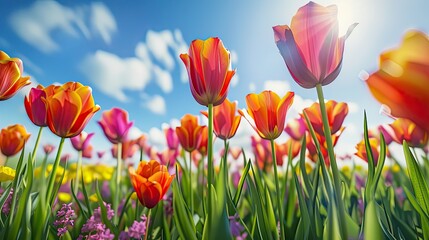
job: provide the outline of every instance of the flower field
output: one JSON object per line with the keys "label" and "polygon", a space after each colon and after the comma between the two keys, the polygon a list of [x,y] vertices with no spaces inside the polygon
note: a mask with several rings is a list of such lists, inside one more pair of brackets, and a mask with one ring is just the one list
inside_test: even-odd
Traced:
{"label": "flower field", "polygon": [[[289,91],[282,95],[270,90],[249,94],[245,97],[246,109],[239,109],[236,100],[229,97],[231,81],[241,71],[232,67],[231,52],[225,47],[229,44],[216,37],[192,40],[188,49],[179,56],[188,75],[190,94],[204,110],[198,115],[186,114],[181,117],[179,126],[164,128],[166,146],[161,152],[154,149],[145,133],[135,139],[130,133],[133,123],[126,109],[115,107],[108,109],[99,106],[90,86],[77,82],[33,87],[23,98],[23,106],[29,119],[40,130],[30,134],[22,124],[1,126],[0,149],[5,162],[0,168],[0,239],[256,239],[429,239],[429,36],[422,31],[408,30],[395,46],[380,53],[378,69],[366,76],[363,82],[373,97],[384,106],[392,123],[369,128],[370,117],[364,114],[360,131],[361,141],[356,143],[355,152],[339,156],[336,146],[345,128],[344,122],[350,110],[349,103],[324,98],[324,88],[336,80],[343,67],[343,54],[357,24],[351,24],[344,36],[339,33],[336,5],[325,6],[310,2],[297,9],[289,24],[273,26],[274,42],[290,76],[299,86],[312,92],[318,100],[299,113],[299,117],[285,121],[297,95]],[[32,79],[24,74],[25,59],[11,56],[0,49],[0,105],[6,104],[10,98],[20,98],[18,91],[31,83]],[[84,131],[90,122],[96,123],[111,146],[111,152],[116,161],[114,165],[101,162],[88,164],[84,159],[92,159],[94,133]],[[248,124],[254,129],[250,148],[229,145],[240,124]],[[58,141],[55,145],[41,143],[46,131],[52,132]],[[66,140],[70,142],[77,155],[76,161],[63,151]],[[352,162],[352,155],[365,162],[364,166]],[[219,155],[214,147],[215,141],[223,147]],[[403,146],[399,155],[391,148],[395,146]],[[281,134],[287,135],[287,141],[278,140]],[[36,139],[34,145],[27,142],[30,137]],[[100,160],[106,152],[96,152]],[[348,160],[352,165],[338,164]]]}

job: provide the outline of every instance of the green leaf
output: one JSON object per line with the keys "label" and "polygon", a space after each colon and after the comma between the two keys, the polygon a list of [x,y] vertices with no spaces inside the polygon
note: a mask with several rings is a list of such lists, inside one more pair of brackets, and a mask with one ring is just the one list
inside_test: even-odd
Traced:
{"label": "green leaf", "polygon": [[380,225],[379,219],[377,213],[376,204],[374,200],[369,202],[365,209],[364,234],[364,239],[383,239],[384,237],[382,229]]}
{"label": "green leaf", "polygon": [[301,214],[301,219],[299,224],[304,231],[302,232],[303,234],[302,236],[296,235],[295,240],[298,236],[300,239],[308,239],[309,234],[311,230],[310,214],[309,214],[305,200],[301,190],[298,178],[295,172],[293,172],[293,176],[295,180],[295,183],[297,191],[299,207]]}
{"label": "green leaf", "polygon": [[119,233],[118,230],[107,217],[107,209],[105,205],[99,189],[99,184],[97,179],[95,185],[96,189],[97,198],[99,205],[101,214],[102,222],[116,235],[120,234]]}
{"label": "green leaf", "polygon": [[[173,216],[176,228],[180,237],[184,239],[196,240],[196,232],[192,217],[188,209],[183,197],[182,193],[179,188],[180,188],[177,182],[177,177],[173,181],[173,206],[174,212]],[[187,174],[182,174],[185,175]]]}
{"label": "green leaf", "polygon": [[237,208],[239,202],[242,191],[246,177],[247,177],[251,164],[250,158],[245,165],[245,167],[244,169],[238,185],[237,190],[234,197],[234,204]]}

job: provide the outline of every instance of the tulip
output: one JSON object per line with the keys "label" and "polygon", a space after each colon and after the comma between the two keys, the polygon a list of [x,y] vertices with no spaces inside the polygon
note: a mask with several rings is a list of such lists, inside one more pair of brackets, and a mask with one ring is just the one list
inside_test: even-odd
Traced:
{"label": "tulip", "polygon": [[52,153],[55,148],[55,146],[51,144],[45,144],[43,147],[43,149],[46,155],[48,155]]}
{"label": "tulip", "polygon": [[85,151],[85,150],[90,144],[89,140],[93,137],[94,133],[91,133],[89,134],[84,131],[83,130],[80,134],[74,137],[70,138],[73,148],[77,151]]}
{"label": "tulip", "polygon": [[165,149],[161,152],[157,152],[156,155],[158,159],[161,164],[169,167],[170,168],[174,168],[176,160],[176,159],[179,155],[180,154],[179,151],[166,148],[168,149]]}
{"label": "tulip", "polygon": [[103,157],[105,153],[105,151],[97,151],[97,156],[99,159],[103,158]]}
{"label": "tulip", "polygon": [[166,140],[168,148],[172,150],[177,150],[179,146],[179,141],[178,137],[174,128],[170,127],[168,127],[168,128],[164,130]]}
{"label": "tulip", "polygon": [[345,41],[357,24],[354,24],[350,26],[345,36],[339,37],[338,29],[337,6],[333,5],[325,7],[310,1],[306,6],[301,7],[292,19],[290,27],[286,25],[280,25],[273,27],[275,42],[294,80],[303,88],[314,88],[317,84],[326,85],[334,81],[340,72],[342,63]]}
{"label": "tulip", "polygon": [[26,130],[25,127],[19,124],[15,124],[2,129],[0,135],[0,149],[3,154],[7,157],[10,157],[16,154],[23,149],[24,146],[30,135]]}
{"label": "tulip", "polygon": [[208,130],[207,126],[203,126],[201,130],[199,140],[196,148],[198,151],[203,157],[207,155],[208,139]]}
{"label": "tulip", "polygon": [[[251,124],[252,126],[262,139],[273,140],[279,137],[283,130],[284,129],[286,114],[292,103],[293,102],[294,94],[293,92],[288,92],[282,99],[275,93],[271,91],[267,90],[257,94],[252,93],[246,96],[246,102],[248,107],[247,111],[252,119],[255,121],[255,125]],[[239,112],[240,114],[245,117],[244,113],[240,109]]]}
{"label": "tulip", "polygon": [[148,161],[150,162],[141,161],[136,171],[132,168],[129,169],[132,184],[139,200],[142,205],[150,209],[156,206],[159,201],[161,201],[168,190],[171,183],[175,175],[170,175],[165,165],[161,165],[155,160]]}
{"label": "tulip", "polygon": [[105,135],[112,144],[117,144],[126,140],[129,129],[132,127],[133,123],[128,120],[128,112],[122,109],[118,108],[113,108],[103,112],[101,120],[98,122],[102,129]]}
{"label": "tulip", "polygon": [[383,134],[384,139],[387,146],[392,142],[395,134],[393,129],[389,125],[385,124],[387,125],[380,125],[376,128],[378,129],[373,129],[368,131],[368,137],[373,137],[378,139],[379,141],[380,139],[380,133]]}
{"label": "tulip", "polygon": [[24,101],[25,109],[26,111],[28,116],[33,123],[38,126],[43,127],[47,126],[47,112],[46,105],[42,99],[46,99],[46,93],[42,85],[38,85],[37,88],[32,88],[27,96],[26,95]]}
{"label": "tulip", "polygon": [[22,77],[23,72],[23,64],[21,60],[17,58],[11,58],[4,52],[0,50],[0,101],[8,99],[12,97],[23,87],[30,84],[30,77]]}
{"label": "tulip", "polygon": [[300,141],[304,136],[306,132],[307,128],[305,121],[303,117],[298,118],[294,119],[293,119],[286,124],[285,132],[293,139],[297,141]]}
{"label": "tulip", "polygon": [[[348,113],[348,106],[346,103],[342,102],[337,103],[337,102],[333,100],[326,101],[326,108],[331,134],[336,134],[342,127],[344,120]],[[324,135],[322,116],[320,109],[319,103],[315,102],[309,107],[303,110],[307,115],[316,133],[322,136]]]}
{"label": "tulip", "polygon": [[93,116],[100,108],[98,105],[95,105],[91,88],[87,86],[85,86],[78,82],[68,82],[61,86],[51,86],[45,89],[46,95],[47,95],[45,101],[47,112],[47,122],[51,131],[58,136],[64,138],[70,138],[79,135]]}
{"label": "tulip", "polygon": [[402,118],[398,118],[389,126],[394,130],[393,140],[401,145],[405,140],[409,146],[422,148],[427,145],[428,141],[428,133],[423,129],[418,126],[410,120]]}
{"label": "tulip", "polygon": [[[126,140],[122,142],[121,157],[122,160],[125,160],[133,157],[136,151],[137,151],[136,140]],[[112,156],[115,158],[119,157],[118,156],[118,145],[116,144],[114,144],[111,149]]]}
{"label": "tulip", "polygon": [[392,116],[399,118],[405,118],[410,120],[420,127],[429,132],[429,70],[429,37],[424,33],[416,31],[410,31],[405,34],[401,46],[395,49],[384,52],[380,56],[379,70],[371,74],[365,82],[373,96],[381,103],[388,107]]}
{"label": "tulip", "polygon": [[203,130],[203,126],[198,125],[198,117],[190,114],[187,114],[182,117],[181,122],[181,126],[177,127],[176,128],[176,133],[178,137],[180,143],[184,150],[188,152],[191,152],[197,148],[201,137],[201,134]]}
{"label": "tulip", "polygon": [[[232,138],[235,134],[237,130],[241,120],[241,115],[235,115],[237,107],[237,101],[231,102],[226,98],[225,101],[219,105],[213,108],[213,113],[214,132],[218,138],[224,140]],[[208,117],[208,112],[200,112],[207,117]]]}
{"label": "tulip", "polygon": [[85,158],[90,159],[92,158],[93,148],[93,147],[90,143],[82,152],[82,157]]}
{"label": "tulip", "polygon": [[[374,159],[374,163],[376,166],[378,161],[379,155],[379,151],[378,149],[380,145],[380,141],[376,138],[371,137],[371,138],[368,139],[369,141],[373,159]],[[356,148],[357,152],[354,154],[357,156],[367,162],[368,162],[368,155],[366,150],[365,141],[363,140],[357,144],[355,148]]]}
{"label": "tulip", "polygon": [[230,70],[230,55],[223,45],[222,41],[218,38],[209,38],[206,40],[202,40],[198,39],[193,41],[190,46],[188,54],[181,54],[180,56],[187,69],[190,82],[190,87],[192,95],[199,104],[206,106],[210,104],[214,106],[221,104],[226,97],[230,82],[236,70]]}

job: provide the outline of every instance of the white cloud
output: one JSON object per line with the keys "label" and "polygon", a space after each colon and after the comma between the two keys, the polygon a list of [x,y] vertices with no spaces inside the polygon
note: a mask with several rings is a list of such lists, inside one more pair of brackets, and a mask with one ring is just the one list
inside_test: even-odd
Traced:
{"label": "white cloud", "polygon": [[288,112],[288,117],[292,118],[296,118],[298,117],[301,112],[302,114],[303,109],[311,106],[314,102],[313,100],[309,99],[304,99],[300,96],[296,94],[295,93],[294,100],[294,101],[289,111]]}
{"label": "white cloud", "polygon": [[290,85],[284,80],[269,80],[264,82],[264,90],[270,90],[276,93],[280,96],[282,97],[283,96],[289,91],[290,91]]}
{"label": "white cloud", "polygon": [[170,93],[173,89],[173,82],[172,77],[169,71],[161,69],[159,66],[155,65],[153,68],[155,77],[155,80],[158,85],[164,93]]}
{"label": "white cloud", "polygon": [[238,84],[239,80],[239,76],[236,72],[235,74],[231,80],[230,84],[232,88],[233,87],[234,87]]}
{"label": "white cloud", "polygon": [[138,127],[134,126],[132,126],[128,132],[128,139],[136,139],[140,137],[143,133]]}
{"label": "white cloud", "polygon": [[189,52],[188,51],[188,44],[184,41],[183,36],[180,30],[176,29],[175,31],[174,29],[174,37],[175,41],[173,45],[172,46],[176,59],[179,63],[180,73],[180,77],[181,81],[186,83],[188,80],[188,76],[187,71],[185,66],[182,62],[180,58],[180,54]]}
{"label": "white cloud", "polygon": [[249,86],[249,91],[251,92],[255,92],[256,91],[256,87],[255,83],[250,83]]}
{"label": "white cloud", "polygon": [[29,85],[25,86],[21,89],[19,91],[20,94],[24,96],[26,96],[28,95],[32,87],[36,88],[39,84],[36,79],[36,78],[32,76],[25,72],[24,72],[23,76],[30,76],[31,83]]}
{"label": "white cloud", "polygon": [[236,51],[232,50],[230,52],[230,56],[232,67],[235,68],[235,66],[238,62],[238,55]]}
{"label": "white cloud", "polygon": [[[93,33],[101,36],[106,43],[110,43],[111,36],[116,30],[116,23],[113,16],[105,5],[101,3],[94,3],[90,6],[86,5],[81,5],[75,8],[66,7],[55,1],[38,1],[29,7],[12,13],[9,19],[12,28],[19,37],[26,42],[36,48],[45,53],[53,52],[59,49],[59,45],[52,37],[53,32],[58,32],[77,38],[81,34],[88,38],[91,37],[87,25],[91,23]],[[87,23],[87,19],[91,21]]]}
{"label": "white cloud", "polygon": [[358,104],[354,102],[347,102],[348,108],[349,109],[349,113],[358,113],[360,110],[360,108]]}
{"label": "white cloud", "polygon": [[174,41],[172,32],[168,30],[160,31],[162,32],[156,32],[149,29],[146,36],[146,42],[147,46],[151,53],[155,58],[155,59],[159,61],[169,70],[173,69],[175,64],[174,60],[169,51],[169,46],[173,46],[172,45]]}
{"label": "white cloud", "polygon": [[167,109],[166,105],[165,100],[162,96],[158,95],[149,96],[145,95],[143,95],[142,98],[146,100],[145,101],[143,104],[144,107],[148,109],[155,114],[162,115],[163,115],[166,113]]}
{"label": "white cloud", "polygon": [[92,4],[91,9],[92,14],[91,15],[91,25],[93,32],[94,32],[100,35],[104,41],[105,42],[109,44],[111,42],[111,38],[112,34],[116,32],[117,28],[116,22],[114,17],[110,10],[102,3],[98,2]]}
{"label": "white cloud", "polygon": [[153,127],[149,130],[148,137],[149,140],[148,140],[151,145],[155,146],[159,149],[162,149],[165,145],[166,147],[166,141],[165,136],[163,130],[160,129],[155,127]]}
{"label": "white cloud", "polygon": [[121,58],[111,53],[99,50],[93,54],[88,56],[81,62],[80,69],[87,79],[94,83],[97,88],[104,93],[117,99],[118,100],[123,102],[129,100],[123,90],[143,90],[149,81],[150,79],[150,70],[145,63],[139,59],[134,57],[128,58]]}

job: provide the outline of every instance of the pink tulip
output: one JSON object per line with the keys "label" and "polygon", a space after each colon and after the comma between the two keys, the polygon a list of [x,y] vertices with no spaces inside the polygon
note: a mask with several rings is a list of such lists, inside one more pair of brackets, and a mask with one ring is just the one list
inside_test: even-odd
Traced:
{"label": "pink tulip", "polygon": [[167,145],[169,149],[174,150],[178,149],[179,145],[179,139],[176,133],[175,129],[174,129],[171,127],[168,128],[164,130],[166,139]]}
{"label": "pink tulip", "polygon": [[132,127],[133,123],[128,120],[128,112],[122,109],[118,108],[113,108],[103,112],[101,120],[98,122],[102,129],[105,135],[111,143],[116,144],[120,143],[126,140],[128,131]]}
{"label": "pink tulip", "polygon": [[318,84],[325,85],[329,84],[337,77],[340,72],[342,63],[344,47],[346,38],[350,35],[357,23],[350,26],[345,36],[338,38],[338,31],[337,6],[333,5],[325,7],[310,1],[306,6],[301,7],[292,19],[290,27],[286,25],[280,25],[273,27],[275,40],[278,48],[294,80],[301,86],[305,88],[313,88]]}
{"label": "pink tulip", "polygon": [[80,134],[74,137],[70,138],[73,148],[77,151],[85,151],[85,150],[90,144],[89,142],[92,137],[94,134],[95,133],[91,133],[89,134],[84,131],[83,130]]}
{"label": "pink tulip", "polygon": [[26,95],[24,101],[25,109],[26,111],[28,116],[33,123],[38,126],[43,127],[47,126],[47,112],[46,105],[43,101],[42,99],[46,98],[46,93],[44,90],[43,86],[39,85],[38,84],[37,88],[32,88],[27,96]]}
{"label": "pink tulip", "polygon": [[43,147],[43,149],[46,155],[48,155],[52,153],[55,148],[55,146],[51,144],[45,144]]}
{"label": "pink tulip", "polygon": [[288,122],[286,126],[285,131],[289,136],[295,140],[300,141],[304,136],[306,132],[307,127],[306,126],[305,120],[301,117],[299,117]]}

